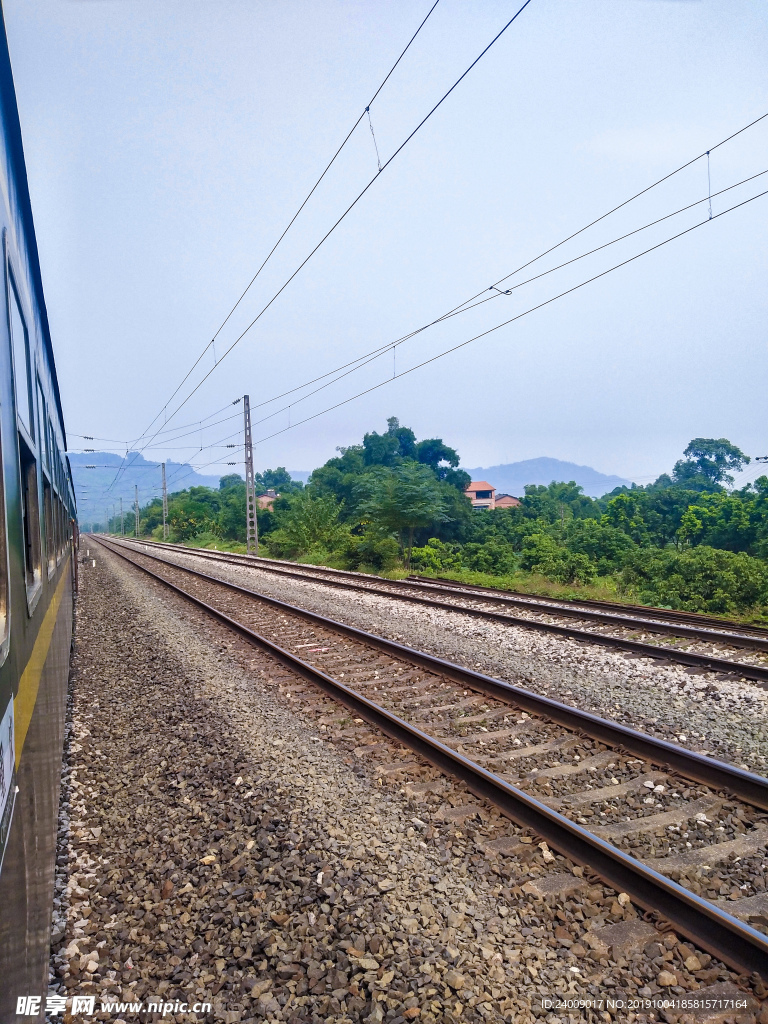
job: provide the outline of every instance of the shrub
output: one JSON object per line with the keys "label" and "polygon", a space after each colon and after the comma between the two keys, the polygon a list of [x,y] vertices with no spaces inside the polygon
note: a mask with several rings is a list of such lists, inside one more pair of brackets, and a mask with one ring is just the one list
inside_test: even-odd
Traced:
{"label": "shrub", "polygon": [[596,568],[585,554],[575,553],[560,545],[550,535],[538,533],[525,538],[519,564],[525,570],[537,572],[557,582],[566,583],[591,583],[596,577]]}
{"label": "shrub", "polygon": [[637,589],[643,602],[691,611],[722,613],[743,610],[755,605],[768,603],[768,564],[745,553],[735,553],[702,545],[682,552],[668,550],[646,549],[639,551],[630,558],[621,574],[623,584]]}

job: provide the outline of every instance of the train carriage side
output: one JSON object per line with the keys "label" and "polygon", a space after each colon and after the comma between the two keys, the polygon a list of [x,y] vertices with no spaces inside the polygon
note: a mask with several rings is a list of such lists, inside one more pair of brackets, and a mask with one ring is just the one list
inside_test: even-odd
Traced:
{"label": "train carriage side", "polygon": [[73,534],[76,509],[71,474],[66,454],[66,438],[41,280],[7,40],[3,31],[0,40],[0,242],[2,253],[2,285],[0,299],[0,1022],[15,1020],[19,996],[39,996],[43,1020],[47,984],[60,774],[73,613]]}

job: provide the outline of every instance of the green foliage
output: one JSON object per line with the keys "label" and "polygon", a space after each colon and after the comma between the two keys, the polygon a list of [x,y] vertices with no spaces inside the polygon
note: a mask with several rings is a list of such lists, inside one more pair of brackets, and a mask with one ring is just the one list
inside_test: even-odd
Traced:
{"label": "green foliage", "polygon": [[349,528],[340,521],[342,506],[329,495],[314,495],[311,490],[303,490],[286,499],[280,509],[275,512],[276,528],[269,536],[269,550],[277,556],[293,558],[304,556],[320,557],[325,553],[333,552],[348,535]]}
{"label": "green foliage", "polygon": [[695,438],[689,443],[684,452],[686,459],[676,462],[673,472],[673,479],[676,484],[699,490],[715,489],[726,483],[733,484],[732,471],[738,472],[751,461],[741,450],[724,438],[717,439]]}
{"label": "green foliage", "polygon": [[[463,494],[470,477],[459,469],[459,454],[439,438],[419,439],[392,416],[384,433],[367,432],[360,444],[337,449],[338,455],[314,471],[306,489],[292,481],[283,467],[259,474],[256,489],[272,488],[281,493],[272,510],[259,510],[259,536],[270,554],[368,571],[389,572],[410,564],[420,572],[512,581],[519,587],[590,589],[603,595],[622,593],[632,600],[724,614],[743,614],[768,603],[768,475],[736,491],[723,486],[751,460],[726,439],[695,438],[672,470],[647,486],[620,487],[598,500],[588,497],[574,481],[527,486],[519,508],[476,511]],[[239,475],[222,476],[219,491],[196,487],[169,497],[172,539],[194,544],[236,545],[245,541],[245,483]],[[163,514],[158,498],[141,510],[142,532],[158,537]],[[126,515],[127,533],[133,534],[133,513]]]}
{"label": "green foliage", "polygon": [[646,549],[637,551],[624,567],[621,574],[623,583],[634,588],[645,603],[698,612],[723,613],[742,611],[753,606],[768,603],[768,564],[743,553],[735,553],[706,546],[701,546],[684,552],[668,550]]}
{"label": "green foliage", "polygon": [[282,495],[296,493],[303,490],[304,484],[300,481],[294,481],[284,467],[279,467],[274,470],[267,469],[262,473],[255,473],[255,488],[257,493],[269,490],[274,490]]}
{"label": "green foliage", "polygon": [[366,530],[360,533],[348,535],[340,551],[340,561],[343,567],[359,571],[382,572],[395,569],[400,564],[400,545],[394,537],[379,534],[373,530]]}
{"label": "green foliage", "polygon": [[365,476],[358,487],[358,512],[363,521],[370,521],[381,533],[394,533],[398,535],[406,566],[410,564],[411,552],[415,528],[426,528],[449,519],[439,484],[434,473],[426,466],[409,461],[405,461],[391,469],[379,465]]}
{"label": "green foliage", "polygon": [[591,583],[597,575],[595,567],[587,555],[573,552],[559,543],[548,534],[533,534],[525,539],[520,559],[520,568],[541,574],[560,583]]}

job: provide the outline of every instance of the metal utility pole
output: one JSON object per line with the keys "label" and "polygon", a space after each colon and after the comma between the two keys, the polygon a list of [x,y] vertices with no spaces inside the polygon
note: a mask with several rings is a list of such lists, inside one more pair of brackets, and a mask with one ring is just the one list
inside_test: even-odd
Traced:
{"label": "metal utility pole", "polygon": [[139,538],[139,529],[140,525],[139,512],[138,487],[139,486],[135,485],[135,500],[134,504],[135,512],[135,534],[136,538]]}
{"label": "metal utility pole", "polygon": [[124,536],[124,521],[123,504],[123,500],[121,496],[120,501],[120,533],[121,537]]}
{"label": "metal utility pole", "polygon": [[246,491],[246,533],[247,553],[258,553],[258,537],[254,475],[250,409],[249,396],[244,395],[244,435],[245,443],[244,448]]}
{"label": "metal utility pole", "polygon": [[162,464],[162,498],[163,520],[163,538],[165,542],[169,537],[169,529],[167,521],[168,515],[168,505],[166,479],[166,465],[164,461]]}

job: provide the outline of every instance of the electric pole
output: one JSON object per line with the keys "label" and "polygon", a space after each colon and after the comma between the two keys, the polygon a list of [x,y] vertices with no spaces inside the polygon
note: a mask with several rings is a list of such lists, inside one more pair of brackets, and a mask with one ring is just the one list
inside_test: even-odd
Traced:
{"label": "electric pole", "polygon": [[138,486],[135,484],[135,500],[134,504],[135,512],[135,534],[136,538],[139,538],[139,529],[140,525],[139,514]]}
{"label": "electric pole", "polygon": [[123,500],[121,496],[120,501],[120,533],[121,537],[124,536],[124,521],[123,504]]}
{"label": "electric pole", "polygon": [[162,470],[162,498],[163,520],[163,540],[167,541],[169,537],[169,530],[167,521],[168,515],[167,484],[166,486],[166,465],[164,461],[161,468]]}
{"label": "electric pole", "polygon": [[246,490],[246,533],[247,553],[258,553],[258,537],[254,475],[250,409],[249,396],[244,395],[244,433],[245,443],[244,447]]}

